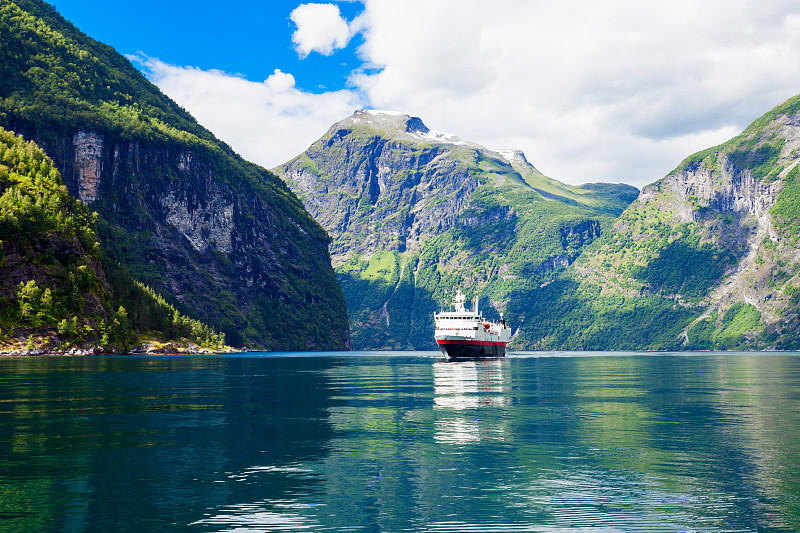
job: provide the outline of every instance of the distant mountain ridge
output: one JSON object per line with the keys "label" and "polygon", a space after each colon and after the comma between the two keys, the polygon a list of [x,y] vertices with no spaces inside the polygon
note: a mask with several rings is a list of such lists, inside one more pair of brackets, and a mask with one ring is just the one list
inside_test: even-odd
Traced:
{"label": "distant mountain ridge", "polygon": [[488,313],[498,313],[516,293],[535,279],[543,282],[557,269],[572,263],[582,247],[596,239],[639,193],[633,186],[607,184],[573,187],[543,176],[518,150],[495,151],[451,135],[430,130],[419,118],[396,112],[361,110],[339,122],[300,156],[274,170],[303,201],[306,208],[331,236],[330,254],[347,299],[353,345],[357,348],[432,348],[432,312],[449,303],[451,291],[460,286],[471,296],[480,295]]}
{"label": "distant mountain ridge", "polygon": [[690,349],[800,348],[798,309],[800,298],[800,195],[798,184],[800,156],[800,95],[781,104],[752,123],[744,132],[731,140],[688,157],[671,174],[644,188],[639,198],[622,215],[614,227],[614,237],[587,252],[574,266],[575,278],[584,286],[597,285],[605,297],[632,299],[646,295],[670,303],[676,313],[673,320],[661,322],[661,331],[668,331],[670,345]]}
{"label": "distant mountain ridge", "polygon": [[490,150],[452,135],[432,132],[417,118],[399,113],[360,111],[338,123],[299,157],[276,169],[332,237],[331,254],[348,303],[355,346],[430,348],[430,312],[449,303],[448,291],[460,286],[481,298],[484,311],[504,311],[515,328],[512,346],[517,349],[800,349],[800,124],[800,95],[786,101],[751,124],[739,137],[686,158],[673,172],[636,194],[629,188],[605,183],[572,187],[543,176],[520,152]]}
{"label": "distant mountain ridge", "polygon": [[542,349],[678,349],[701,350],[800,349],[800,323],[797,305],[800,301],[800,195],[798,163],[800,154],[800,95],[781,104],[752,123],[744,132],[727,142],[687,157],[673,172],[643,189],[638,199],[623,212],[609,232],[586,248],[571,266],[546,285],[538,287],[510,306],[509,314],[533,324],[517,338],[520,345]]}
{"label": "distant mountain ridge", "polygon": [[223,330],[231,344],[277,350],[344,349],[350,345],[344,300],[329,263],[328,236],[286,186],[266,170],[243,160],[143,77],[127,60],[109,47],[82,34],[47,4],[38,0],[8,0],[0,3],[0,125],[34,140],[53,159],[70,193],[99,214],[98,235],[106,257],[130,276],[154,288],[181,311]]}

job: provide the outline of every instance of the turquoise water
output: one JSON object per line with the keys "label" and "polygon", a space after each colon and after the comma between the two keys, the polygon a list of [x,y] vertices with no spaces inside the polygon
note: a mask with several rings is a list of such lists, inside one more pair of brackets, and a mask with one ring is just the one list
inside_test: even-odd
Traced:
{"label": "turquoise water", "polygon": [[800,356],[796,354],[653,354],[517,353],[503,360],[446,363],[434,352],[358,352],[318,354],[256,354],[218,358],[158,357],[8,358],[0,360],[0,532],[198,531],[420,531],[649,532],[660,531],[800,531]]}

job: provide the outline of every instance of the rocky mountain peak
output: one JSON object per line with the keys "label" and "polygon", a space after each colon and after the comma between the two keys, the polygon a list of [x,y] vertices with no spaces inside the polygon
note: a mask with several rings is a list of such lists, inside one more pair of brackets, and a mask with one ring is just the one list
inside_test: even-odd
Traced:
{"label": "rocky mountain peak", "polygon": [[453,134],[435,131],[427,127],[420,118],[400,112],[365,109],[357,111],[352,115],[334,124],[328,132],[327,136],[335,136],[339,132],[352,130],[356,128],[370,130],[382,136],[387,136],[393,139],[421,144],[439,144],[460,146],[483,150],[485,148],[479,144],[465,141]]}
{"label": "rocky mountain peak", "polygon": [[351,128],[354,126],[358,126],[370,128],[377,130],[399,133],[408,133],[425,134],[430,131],[420,118],[411,116],[402,112],[374,110],[370,109],[362,109],[357,111],[352,115],[342,120],[335,124],[333,128]]}
{"label": "rocky mountain peak", "polygon": [[518,149],[500,149],[493,151],[510,164],[517,170],[523,173],[530,171],[537,173],[541,172],[528,161],[523,151]]}
{"label": "rocky mountain peak", "polygon": [[517,163],[525,165],[530,165],[523,151],[515,149],[501,149],[495,151],[498,153],[505,159],[511,163]]}
{"label": "rocky mountain peak", "polygon": [[485,308],[500,311],[512,300],[511,293],[530,286],[531,277],[538,281],[571,264],[582,247],[595,240],[639,193],[636,189],[611,185],[590,189],[569,186],[540,174],[519,150],[491,150],[452,135],[431,130],[420,119],[404,113],[361,110],[337,123],[304,153],[275,169],[331,237],[330,256],[346,298],[356,349],[432,347],[432,314],[455,286],[469,287],[475,293],[494,291]]}

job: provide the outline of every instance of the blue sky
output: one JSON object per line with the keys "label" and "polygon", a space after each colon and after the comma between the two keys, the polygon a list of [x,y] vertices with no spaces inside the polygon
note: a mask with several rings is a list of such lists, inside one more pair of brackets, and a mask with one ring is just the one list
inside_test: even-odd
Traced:
{"label": "blue sky", "polygon": [[58,10],[84,32],[126,54],[156,85],[246,158],[270,169],[301,153],[335,122],[364,107],[404,112],[421,118],[432,130],[450,133],[493,149],[521,149],[537,168],[550,177],[570,183],[604,181],[629,183],[640,187],[663,177],[691,153],[719,144],[741,132],[751,121],[800,91],[800,2],[793,0],[673,0],[666,2],[571,0],[366,0],[333,2],[245,1],[233,2],[53,0]]}
{"label": "blue sky", "polygon": [[[207,70],[217,69],[255,81],[263,81],[276,69],[293,73],[298,88],[316,93],[328,90],[339,90],[346,86],[350,72],[362,64],[355,54],[357,41],[344,50],[338,50],[334,58],[314,53],[303,59],[299,58],[291,39],[296,27],[289,14],[303,2],[282,0],[225,2],[200,0],[139,0],[132,2],[81,0],[52,0],[51,4],[67,19],[89,36],[110,45],[123,54],[142,53],[173,65],[188,65]],[[344,18],[352,21],[364,6],[356,2],[335,2]]]}

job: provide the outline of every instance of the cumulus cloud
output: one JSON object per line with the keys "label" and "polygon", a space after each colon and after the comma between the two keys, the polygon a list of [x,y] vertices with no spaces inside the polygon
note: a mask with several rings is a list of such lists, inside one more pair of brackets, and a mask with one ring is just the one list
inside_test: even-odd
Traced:
{"label": "cumulus cloud", "polygon": [[307,93],[296,88],[294,76],[276,69],[264,82],[254,82],[217,70],[202,70],[198,68],[173,66],[154,58],[135,56],[130,58],[140,64],[159,87],[182,106],[189,110],[197,120],[247,159],[268,168],[272,168],[289,160],[302,152],[335,122],[351,114],[356,109],[363,107],[363,103],[355,93],[346,90],[319,94]]}
{"label": "cumulus cloud", "polygon": [[297,27],[291,39],[300,57],[306,57],[312,52],[317,52],[324,55],[331,55],[334,50],[344,48],[349,42],[351,35],[351,31],[346,20],[342,17],[338,6],[331,4],[302,4],[291,12],[290,17]]}
{"label": "cumulus cloud", "polygon": [[364,42],[359,52],[373,73],[355,73],[352,81],[365,92],[374,107],[402,110],[419,116],[434,129],[449,131],[491,147],[521,147],[536,166],[554,178],[576,183],[594,180],[624,181],[641,186],[663,176],[690,153],[723,141],[741,131],[752,120],[800,90],[800,32],[800,5],[792,0],[771,0],[640,2],[633,0],[537,2],[498,0],[488,5],[481,0],[403,0],[365,0]]}
{"label": "cumulus cloud", "polygon": [[741,132],[748,123],[800,90],[800,4],[793,0],[679,0],[657,3],[634,0],[564,0],[560,1],[496,0],[489,4],[481,0],[363,0],[364,11],[348,25],[334,4],[303,4],[290,14],[298,29],[292,38],[301,58],[315,51],[325,55],[345,46],[356,32],[363,36],[358,53],[364,64],[350,76],[351,90],[313,94],[298,90],[291,74],[278,71],[259,84],[220,72],[173,66],[145,58],[146,67],[161,88],[245,157],[269,167],[282,163],[304,150],[333,124],[363,106],[400,111],[421,117],[432,129],[449,132],[492,148],[521,148],[534,165],[549,176],[567,182],[620,181],[642,186],[662,177],[691,153],[718,144]]}

